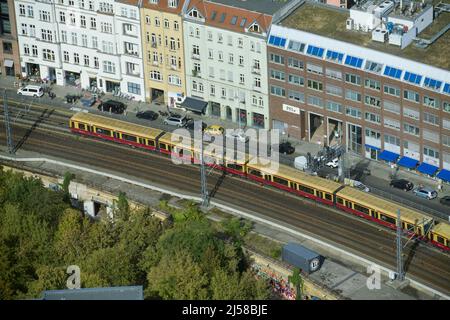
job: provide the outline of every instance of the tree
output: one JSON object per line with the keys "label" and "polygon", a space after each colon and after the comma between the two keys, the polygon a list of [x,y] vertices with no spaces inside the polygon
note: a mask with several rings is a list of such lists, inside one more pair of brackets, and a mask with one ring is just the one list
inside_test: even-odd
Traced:
{"label": "tree", "polygon": [[244,220],[240,220],[242,219],[235,217],[231,217],[233,218],[226,219],[221,222],[221,224],[223,228],[226,235],[230,236],[233,240],[239,246],[241,246],[243,242],[243,239],[247,233],[251,230],[252,226],[251,222]]}
{"label": "tree", "polygon": [[127,221],[128,221],[130,214],[130,210],[128,202],[126,195],[127,194],[123,192],[119,192],[118,199],[114,201],[114,213],[113,211],[114,220]]}
{"label": "tree", "polygon": [[40,297],[43,291],[48,290],[65,289],[68,275],[66,273],[64,268],[60,267],[44,266],[40,266],[36,271],[37,279],[29,283],[28,288],[27,296],[36,298]]}
{"label": "tree", "polygon": [[71,173],[67,171],[68,172],[65,172],[62,184],[60,185],[62,189],[63,193],[63,200],[67,202],[71,201],[70,200],[70,195],[69,188],[71,181],[75,178],[75,174]]}
{"label": "tree", "polygon": [[303,279],[301,275],[301,271],[299,268],[295,267],[293,270],[293,274],[292,275],[288,277],[288,281],[294,285],[296,289],[296,300],[301,300],[303,295]]}
{"label": "tree", "polygon": [[208,280],[207,276],[202,270],[199,264],[195,262],[193,258],[185,251],[178,251],[173,254],[165,254],[157,266],[153,267],[148,274],[148,287],[146,290],[146,297],[153,297],[155,294],[163,299],[188,300],[208,299]]}

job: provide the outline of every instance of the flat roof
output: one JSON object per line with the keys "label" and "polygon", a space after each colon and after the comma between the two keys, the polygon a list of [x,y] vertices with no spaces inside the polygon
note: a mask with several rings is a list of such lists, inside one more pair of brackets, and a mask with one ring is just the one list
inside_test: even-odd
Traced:
{"label": "flat roof", "polygon": [[143,286],[123,286],[121,287],[115,287],[93,288],[70,289],[62,290],[48,290],[43,292],[42,300],[143,300]]}
{"label": "flat roof", "polygon": [[294,0],[244,0],[246,1],[240,0],[208,0],[209,2],[221,4],[244,9],[261,13],[272,15],[282,7],[287,4]]}
{"label": "flat roof", "polygon": [[448,223],[444,222],[440,222],[440,223],[434,226],[432,230],[433,233],[446,237],[448,239],[450,239],[450,226]]}
{"label": "flat roof", "polygon": [[353,187],[347,186],[338,192],[337,191],[337,196],[339,196],[349,200],[358,202],[358,204],[369,207],[377,211],[390,216],[393,218],[397,218],[397,210],[400,209],[401,211],[401,217],[403,221],[417,225],[421,225],[425,222],[428,222],[432,220],[432,218],[420,212],[402,206],[393,202],[388,201],[383,199],[379,197],[366,192],[361,191]]}
{"label": "flat roof", "polygon": [[[448,70],[450,69],[450,55],[445,53],[450,52],[450,32],[447,32],[436,41],[425,49],[418,48],[412,43],[403,50],[396,46],[371,40],[371,33],[346,29],[346,20],[350,16],[349,12],[331,8],[316,4],[306,3],[300,6],[278,24],[285,27],[304,31],[338,40],[355,44],[364,47],[384,52],[401,57]],[[445,25],[450,22],[450,14],[446,14],[442,13],[436,20],[421,33],[417,36],[425,38],[431,37],[441,25]]]}

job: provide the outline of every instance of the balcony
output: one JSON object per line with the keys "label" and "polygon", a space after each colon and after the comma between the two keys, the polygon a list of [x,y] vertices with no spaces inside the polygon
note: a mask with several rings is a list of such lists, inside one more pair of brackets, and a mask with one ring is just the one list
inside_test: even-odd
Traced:
{"label": "balcony", "polygon": [[252,69],[252,73],[255,74],[256,74],[260,75],[261,73],[261,69],[259,67],[255,67],[255,65]]}
{"label": "balcony", "polygon": [[201,78],[201,76],[200,72],[195,69],[192,70],[192,74],[194,77],[198,77]]}
{"label": "balcony", "polygon": [[124,54],[137,57],[139,56],[139,52],[136,50],[137,51],[131,50],[126,50],[125,49]]}
{"label": "balcony", "polygon": [[154,61],[151,63],[155,66],[159,66],[159,62],[158,61]]}
{"label": "balcony", "polygon": [[200,55],[195,53],[192,53],[192,59],[199,60],[200,60]]}
{"label": "balcony", "polygon": [[138,77],[140,76],[140,72],[136,70],[127,70],[126,73],[128,75]]}

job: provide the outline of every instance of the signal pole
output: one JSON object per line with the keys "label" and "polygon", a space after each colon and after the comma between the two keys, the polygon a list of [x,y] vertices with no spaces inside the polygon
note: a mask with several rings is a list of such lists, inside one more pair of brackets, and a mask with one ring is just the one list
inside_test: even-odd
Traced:
{"label": "signal pole", "polygon": [[195,130],[199,130],[200,131],[201,143],[201,152],[200,157],[201,165],[200,163],[201,181],[201,187],[202,203],[202,207],[207,208],[209,203],[209,198],[207,186],[206,175],[206,171],[204,162],[203,133],[202,122],[200,121],[196,122],[194,125]]}
{"label": "signal pole", "polygon": [[397,280],[402,281],[404,280],[403,262],[402,259],[402,238],[401,240],[402,235],[402,231],[401,218],[400,209],[398,209],[397,212],[397,223],[396,225],[397,229],[396,236],[397,256]]}
{"label": "signal pole", "polygon": [[12,138],[11,128],[10,124],[9,111],[7,101],[6,88],[3,95],[4,107],[5,126],[6,130],[6,138],[8,153],[10,154],[14,154],[14,148]]}

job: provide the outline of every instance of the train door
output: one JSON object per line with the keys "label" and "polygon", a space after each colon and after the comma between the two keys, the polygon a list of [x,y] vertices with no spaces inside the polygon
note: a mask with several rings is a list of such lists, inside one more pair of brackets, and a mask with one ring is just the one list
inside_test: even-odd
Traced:
{"label": "train door", "polygon": [[352,202],[347,200],[345,200],[346,202],[346,207],[352,209],[353,209]]}
{"label": "train door", "polygon": [[92,132],[92,127],[89,125],[87,125],[87,130],[88,132]]}
{"label": "train door", "polygon": [[269,175],[264,174],[264,179],[269,182],[272,182],[272,177],[273,176]]}
{"label": "train door", "polygon": [[324,195],[322,191],[320,191],[316,190],[316,194],[318,198],[323,199],[324,197]]}
{"label": "train door", "polygon": [[119,133],[114,131],[113,134],[114,138],[116,139],[120,139],[120,137]]}

